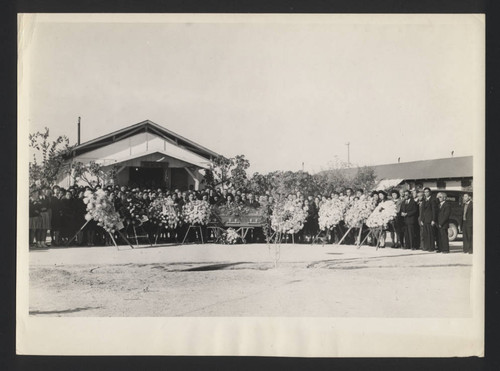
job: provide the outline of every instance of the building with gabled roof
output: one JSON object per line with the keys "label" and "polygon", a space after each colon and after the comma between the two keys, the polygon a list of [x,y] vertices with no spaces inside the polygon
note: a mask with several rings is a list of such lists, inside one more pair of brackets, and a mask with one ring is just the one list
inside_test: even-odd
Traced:
{"label": "building with gabled roof", "polygon": [[[93,161],[102,165],[106,168],[115,167],[117,172],[116,182],[120,185],[155,187],[163,187],[173,189],[199,189],[204,175],[204,169],[208,168],[212,160],[220,155],[213,151],[173,132],[149,120],[141,122],[102,136],[78,145],[73,148],[67,161],[74,162],[89,163]],[[71,185],[71,174],[66,174],[58,183],[65,187]]]}
{"label": "building with gabled roof", "polygon": [[[376,177],[376,184],[375,189],[389,189],[395,187],[411,189],[428,187],[432,189],[463,190],[472,191],[473,167],[473,156],[464,156],[462,157],[455,157],[427,160],[387,164],[371,166],[374,170]],[[359,168],[351,168],[343,170],[348,177],[354,177]]]}

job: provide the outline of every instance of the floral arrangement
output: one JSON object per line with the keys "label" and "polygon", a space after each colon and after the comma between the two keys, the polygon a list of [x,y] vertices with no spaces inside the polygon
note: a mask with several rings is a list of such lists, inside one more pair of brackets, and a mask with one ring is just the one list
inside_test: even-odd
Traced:
{"label": "floral arrangement", "polygon": [[113,202],[110,196],[105,194],[107,193],[100,189],[94,192],[87,190],[84,194],[84,198],[83,200],[86,205],[87,212],[85,217],[86,221],[95,220],[99,226],[103,227],[107,232],[112,233],[123,228],[123,224],[119,214],[115,209]]}
{"label": "floral arrangement", "polygon": [[148,208],[149,217],[153,223],[161,227],[169,228],[174,229],[179,225],[180,221],[179,213],[172,199],[164,197],[158,197],[151,202]]}
{"label": "floral arrangement", "polygon": [[229,205],[221,205],[214,209],[214,212],[221,215],[237,216],[244,215],[248,215],[251,211],[251,209],[243,204],[232,203]]}
{"label": "floral arrangement", "polygon": [[299,232],[303,227],[307,217],[307,213],[302,206],[300,201],[296,200],[288,200],[288,199],[282,202],[276,203],[273,209],[271,217],[271,228],[275,231],[282,233],[293,234]]}
{"label": "floral arrangement", "polygon": [[235,244],[238,240],[240,237],[236,230],[232,228],[229,228],[223,233],[222,238],[224,243],[231,244]]}
{"label": "floral arrangement", "polygon": [[319,226],[321,230],[331,229],[336,226],[339,222],[343,220],[345,211],[349,204],[344,200],[338,198],[325,201],[320,206],[318,213],[318,220]]}
{"label": "floral arrangement", "polygon": [[203,225],[207,224],[210,219],[211,211],[209,203],[207,201],[199,200],[195,200],[185,203],[182,209],[182,216],[184,221],[189,224],[194,225]]}
{"label": "floral arrangement", "polygon": [[344,204],[344,212],[349,208],[352,206],[356,199],[352,197],[350,198],[349,198],[346,196],[341,196],[337,199],[340,201]]}
{"label": "floral arrangement", "polygon": [[359,198],[361,199],[356,199],[351,203],[349,208],[345,211],[344,220],[348,227],[359,227],[369,218],[373,211],[376,205],[375,205],[374,201],[365,197]]}
{"label": "floral arrangement", "polygon": [[396,205],[393,201],[389,200],[381,203],[376,207],[366,221],[366,225],[371,228],[384,227],[389,222],[395,218],[397,214]]}
{"label": "floral arrangement", "polygon": [[139,225],[149,220],[148,213],[148,207],[146,203],[143,199],[139,198],[134,195],[129,195],[125,201],[122,210],[121,208],[125,220],[128,224]]}

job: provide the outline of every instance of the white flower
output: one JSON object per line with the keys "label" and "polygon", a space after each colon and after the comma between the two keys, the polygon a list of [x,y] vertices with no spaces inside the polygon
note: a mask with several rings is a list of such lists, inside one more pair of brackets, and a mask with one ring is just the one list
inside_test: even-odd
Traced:
{"label": "white flower", "polygon": [[351,203],[349,208],[345,211],[344,218],[345,222],[348,227],[358,227],[364,223],[372,213],[375,206],[372,200],[365,198],[360,198],[359,200],[355,200]]}
{"label": "white flower", "polygon": [[366,221],[366,225],[371,228],[382,227],[394,219],[397,213],[396,206],[394,202],[389,200],[383,202],[378,205]]}
{"label": "white flower", "polygon": [[301,202],[298,200],[287,200],[276,204],[271,215],[271,228],[278,232],[292,234],[301,230],[307,217],[307,212],[303,208]]}
{"label": "white flower", "polygon": [[224,240],[228,243],[232,244],[236,243],[240,236],[238,234],[233,228],[229,228],[224,234]]}
{"label": "white flower", "polygon": [[183,218],[186,223],[194,225],[197,224],[203,225],[207,224],[210,219],[211,211],[209,203],[207,201],[199,200],[195,200],[190,202],[189,202],[184,205],[182,210]]}
{"label": "white flower", "polygon": [[106,231],[111,232],[115,230],[115,226],[120,223],[120,216],[116,211],[110,197],[106,195],[104,191],[99,190],[95,192],[86,191],[84,201],[87,205],[87,213],[85,216],[85,220],[94,220],[98,222],[98,225],[103,227]]}
{"label": "white flower", "polygon": [[334,199],[328,200],[322,203],[319,210],[318,214],[319,218],[318,217],[319,226],[321,230],[330,229],[337,225],[344,217],[344,213],[348,205],[347,200],[342,198]]}

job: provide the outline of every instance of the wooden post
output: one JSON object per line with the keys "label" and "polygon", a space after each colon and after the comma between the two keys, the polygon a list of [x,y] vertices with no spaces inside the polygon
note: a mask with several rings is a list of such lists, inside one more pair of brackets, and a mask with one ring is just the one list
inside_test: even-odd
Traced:
{"label": "wooden post", "polygon": [[90,221],[89,220],[85,222],[85,223],[76,233],[66,244],[67,247],[76,237],[85,227]]}
{"label": "wooden post", "polygon": [[368,234],[367,234],[363,240],[360,245],[362,245],[368,238],[372,233],[371,228]]}
{"label": "wooden post", "polygon": [[182,242],[183,245],[185,241],[191,228],[191,225],[189,225],[189,226]]}
{"label": "wooden post", "polygon": [[156,245],[157,243],[158,238],[160,233],[161,227],[162,226],[158,226],[157,232],[156,232],[154,244]]}
{"label": "wooden post", "polygon": [[339,246],[341,244],[345,238],[349,233],[352,229],[352,227],[350,227],[338,243]]}
{"label": "wooden post", "polygon": [[134,248],[134,246],[133,246],[122,232],[118,230],[117,233],[118,231],[118,233],[133,250]]}
{"label": "wooden post", "polygon": [[136,243],[136,245],[139,245],[138,240],[137,234],[136,231],[135,225],[133,225],[133,229]]}
{"label": "wooden post", "polygon": [[[381,227],[377,227],[379,230],[377,241],[377,245],[376,250],[378,250],[381,236],[382,236],[383,230],[383,228]],[[385,245],[385,241],[384,239],[384,243]]]}
{"label": "wooden post", "polygon": [[357,240],[358,249],[361,245],[361,237],[363,225],[361,223],[361,226],[359,228],[359,232]]}
{"label": "wooden post", "polygon": [[108,233],[111,238],[113,242],[113,243],[118,250],[118,246],[114,238],[112,233],[108,232]]}

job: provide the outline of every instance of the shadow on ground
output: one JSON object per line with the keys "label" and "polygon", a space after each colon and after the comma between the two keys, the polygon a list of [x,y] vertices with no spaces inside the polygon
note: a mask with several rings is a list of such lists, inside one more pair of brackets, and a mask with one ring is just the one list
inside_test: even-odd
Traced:
{"label": "shadow on ground", "polygon": [[227,268],[230,267],[243,264],[245,264],[248,262],[238,262],[236,263],[232,263],[218,264],[208,265],[192,268],[185,269],[180,271],[188,272],[193,271],[209,271],[222,270]]}
{"label": "shadow on ground", "polygon": [[72,313],[93,309],[99,309],[102,307],[85,307],[79,308],[81,307],[78,308],[61,310],[43,311],[36,310],[30,311],[29,310],[29,315],[52,314],[61,314]]}

